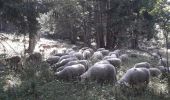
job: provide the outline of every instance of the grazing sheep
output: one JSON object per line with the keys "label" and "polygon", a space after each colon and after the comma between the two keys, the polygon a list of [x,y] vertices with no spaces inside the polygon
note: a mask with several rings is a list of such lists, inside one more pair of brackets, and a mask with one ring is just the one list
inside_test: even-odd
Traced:
{"label": "grazing sheep", "polygon": [[109,59],[105,59],[111,63],[109,64],[111,64],[117,68],[120,68],[122,61],[118,58],[111,58]]}
{"label": "grazing sheep", "polygon": [[75,51],[71,51],[67,53],[70,55],[72,55],[77,52]]}
{"label": "grazing sheep", "polygon": [[95,51],[91,59],[93,63],[94,62],[99,62],[97,61],[102,60],[103,56],[103,54],[99,51],[96,52]]}
{"label": "grazing sheep", "polygon": [[80,64],[84,65],[84,66],[87,71],[90,65],[88,61],[86,60],[77,60],[75,61],[71,61],[66,64],[65,65],[58,68],[57,71],[60,71],[64,69],[65,67],[73,65]]}
{"label": "grazing sheep", "polygon": [[65,56],[61,56],[58,62],[62,61],[64,59],[71,58],[75,58],[77,56],[69,55],[63,55]]}
{"label": "grazing sheep", "polygon": [[118,84],[129,87],[136,88],[144,88],[148,85],[150,78],[150,71],[146,68],[132,68],[128,70],[127,71],[123,76],[118,82]]}
{"label": "grazing sheep", "polygon": [[89,50],[85,50],[83,53],[83,57],[86,59],[90,59],[92,55],[92,54]]}
{"label": "grazing sheep", "polygon": [[66,58],[68,59],[64,59],[57,63],[52,66],[50,67],[52,67],[55,72],[56,70],[56,69],[60,67],[65,65],[66,64],[71,61],[75,61],[79,59],[76,58]]}
{"label": "grazing sheep", "polygon": [[72,49],[67,49],[66,48],[65,53],[69,53],[68,54],[72,52],[76,52]]}
{"label": "grazing sheep", "polygon": [[48,63],[51,65],[52,65],[58,62],[60,58],[59,56],[51,56],[45,61]]}
{"label": "grazing sheep", "polygon": [[101,60],[101,61],[94,63],[97,64],[110,64],[110,62],[106,60]]}
{"label": "grazing sheep", "polygon": [[100,52],[104,55],[102,56],[107,56],[109,54],[109,50],[103,50]]}
{"label": "grazing sheep", "polygon": [[84,65],[80,64],[78,64],[76,65],[68,66],[66,67],[61,71],[55,73],[55,76],[56,74],[57,78],[67,80],[69,81],[70,80],[76,79],[77,78],[85,72],[85,68]]}
{"label": "grazing sheep", "polygon": [[111,54],[116,54],[117,57],[119,57],[121,52],[121,50],[114,50],[114,51],[109,53],[109,56],[113,55]]}
{"label": "grazing sheep", "polygon": [[122,62],[127,62],[129,58],[127,54],[123,54],[118,58],[120,58]]}
{"label": "grazing sheep", "polygon": [[165,72],[170,72],[170,67],[158,66],[159,67],[155,67],[158,68],[162,73],[163,74],[167,73]]}
{"label": "grazing sheep", "polygon": [[167,66],[167,59],[163,58],[159,60],[158,65],[161,66],[167,67],[169,65],[169,61]]}
{"label": "grazing sheep", "polygon": [[112,54],[109,56],[116,58],[117,58],[117,55],[116,54]]}
{"label": "grazing sheep", "polygon": [[95,65],[91,67],[84,73],[79,77],[81,77],[81,81],[84,82],[86,80],[95,80],[99,83],[109,82],[114,83],[117,81],[116,74],[116,70],[114,66],[110,64],[95,64]]}
{"label": "grazing sheep", "polygon": [[151,65],[147,62],[140,62],[142,63],[138,63],[134,65],[134,68],[149,68],[147,69],[151,68]]}
{"label": "grazing sheep", "polygon": [[157,68],[149,68],[150,74],[152,77],[158,77],[163,73]]}
{"label": "grazing sheep", "polygon": [[72,55],[77,57],[79,60],[83,60],[84,59],[83,54],[79,52],[76,52],[72,54]]}
{"label": "grazing sheep", "polygon": [[112,58],[118,58],[116,57],[110,56],[106,56],[102,59],[105,60]]}

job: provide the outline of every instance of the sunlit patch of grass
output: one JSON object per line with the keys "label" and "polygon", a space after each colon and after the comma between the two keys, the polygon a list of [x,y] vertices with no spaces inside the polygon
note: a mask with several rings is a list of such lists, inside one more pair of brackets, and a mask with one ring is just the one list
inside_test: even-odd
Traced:
{"label": "sunlit patch of grass", "polygon": [[11,74],[9,76],[8,74],[5,78],[5,85],[3,87],[4,91],[7,91],[8,89],[17,87],[21,85],[21,81],[19,77],[20,76],[15,76]]}

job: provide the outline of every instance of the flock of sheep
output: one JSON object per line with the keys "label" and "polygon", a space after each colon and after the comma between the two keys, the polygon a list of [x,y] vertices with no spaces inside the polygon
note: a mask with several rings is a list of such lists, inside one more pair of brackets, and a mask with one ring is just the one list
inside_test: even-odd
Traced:
{"label": "flock of sheep", "polygon": [[48,58],[47,58],[46,62],[50,64],[51,68],[55,71],[55,75],[57,79],[68,80],[68,81],[77,80],[81,80],[81,82],[90,81],[96,81],[101,84],[106,83],[117,84],[130,87],[138,86],[142,86],[146,87],[150,81],[151,76],[152,77],[158,77],[163,74],[167,71],[169,71],[169,68],[164,66],[166,62],[166,60],[162,59],[160,59],[159,66],[157,67],[152,67],[152,65],[151,64],[147,62],[143,62],[137,63],[132,68],[128,69],[122,77],[118,80],[117,81],[117,76],[119,69],[123,66],[121,66],[125,61],[125,63],[129,61],[129,57],[135,57],[137,56],[133,53],[126,53],[121,52],[121,50],[110,51],[105,49],[106,48],[100,48],[95,51],[93,49],[86,47],[85,47],[77,51],[72,49],[68,50],[67,50],[63,53],[58,53],[53,55]]}

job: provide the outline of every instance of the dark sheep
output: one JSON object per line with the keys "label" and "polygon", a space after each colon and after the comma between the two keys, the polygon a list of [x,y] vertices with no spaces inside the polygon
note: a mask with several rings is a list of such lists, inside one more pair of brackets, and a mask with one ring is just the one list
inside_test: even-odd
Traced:
{"label": "dark sheep", "polygon": [[118,84],[129,87],[136,88],[144,88],[149,84],[150,76],[150,71],[146,68],[132,68],[128,70],[127,71],[123,76],[118,82]]}
{"label": "dark sheep", "polygon": [[55,73],[55,76],[57,76],[57,78],[70,81],[71,80],[76,79],[77,78],[85,72],[85,68],[84,65],[80,64],[75,65],[65,67],[62,71],[60,71]]}
{"label": "dark sheep", "polygon": [[80,76],[81,77],[81,81],[84,82],[86,80],[94,80],[98,82],[99,83],[109,82],[114,83],[117,81],[116,74],[116,70],[114,66],[110,64],[95,64],[95,65],[89,68],[85,73]]}
{"label": "dark sheep", "polygon": [[142,63],[138,63],[134,65],[134,68],[149,68],[147,69],[151,68],[151,65],[147,62],[140,62]]}

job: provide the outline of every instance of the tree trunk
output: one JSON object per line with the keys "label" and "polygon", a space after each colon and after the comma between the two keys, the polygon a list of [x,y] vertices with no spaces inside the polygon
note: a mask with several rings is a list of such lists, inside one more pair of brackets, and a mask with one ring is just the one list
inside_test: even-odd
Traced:
{"label": "tree trunk", "polygon": [[29,36],[29,45],[27,51],[26,49],[26,53],[33,53],[34,50],[36,45],[36,34],[30,33]]}
{"label": "tree trunk", "polygon": [[131,43],[131,48],[134,49],[138,49],[139,48],[138,43],[138,34],[136,30],[134,30],[132,34]]}

